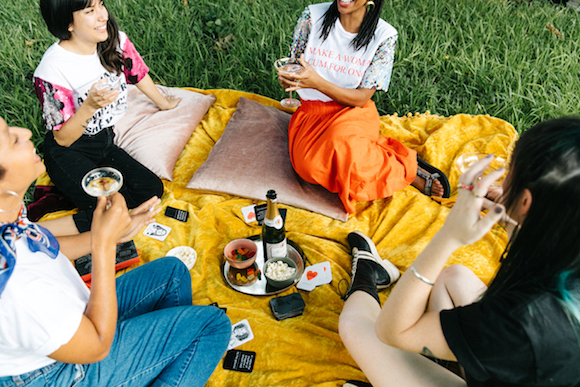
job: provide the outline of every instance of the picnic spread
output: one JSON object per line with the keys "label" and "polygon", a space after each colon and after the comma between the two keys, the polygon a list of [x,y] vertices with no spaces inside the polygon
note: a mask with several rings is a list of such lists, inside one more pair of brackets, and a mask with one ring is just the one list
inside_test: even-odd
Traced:
{"label": "picnic spread", "polygon": [[[383,259],[388,259],[404,273],[440,228],[455,200],[460,172],[455,165],[456,158],[467,152],[493,153],[508,160],[517,137],[514,127],[503,120],[485,115],[462,114],[446,117],[428,113],[381,116],[381,135],[395,138],[416,151],[422,159],[444,172],[449,178],[452,193],[449,199],[429,198],[412,186],[396,192],[390,198],[356,203],[356,212],[350,216],[340,209],[338,197],[301,181],[288,170],[272,167],[288,158],[288,149],[283,153],[284,137],[283,128],[291,113],[274,100],[260,95],[233,90],[163,89],[163,92],[191,95],[203,99],[209,108],[203,108],[199,119],[187,117],[188,111],[159,112],[145,102],[131,103],[141,97],[132,89],[129,96],[129,112],[134,111],[125,121],[129,128],[161,125],[173,122],[175,134],[186,132],[182,145],[173,144],[173,155],[162,142],[173,140],[171,133],[166,133],[144,153],[155,160],[157,152],[164,154],[157,161],[174,165],[173,170],[163,175],[164,192],[161,205],[163,209],[168,206],[187,211],[189,215],[186,222],[166,217],[163,210],[156,217],[156,223],[172,228],[163,241],[139,233],[134,239],[140,258],[140,265],[164,256],[175,246],[191,246],[198,254],[191,271],[194,304],[207,305],[214,303],[225,309],[233,324],[247,319],[254,338],[235,349],[257,352],[253,372],[247,373],[225,370],[220,362],[207,386],[340,386],[348,379],[366,380],[364,375],[344,347],[338,333],[338,320],[350,280],[351,257],[346,235],[357,229],[371,237]],[[256,221],[246,222],[241,208],[265,202],[267,189],[277,189],[280,209],[286,209],[285,224],[287,238],[302,249],[306,267],[323,262],[330,262],[332,281],[309,292],[292,287],[276,295],[258,296],[245,294],[232,288],[223,278],[224,248],[231,240],[259,235],[262,229]],[[470,268],[486,283],[492,279],[507,241],[505,230],[498,226],[476,243],[457,250],[447,264],[462,264]],[[271,298],[300,292],[305,304],[302,315],[278,321],[273,315],[269,305]],[[265,152],[259,135],[268,132],[268,140],[280,145],[273,154]],[[51,219],[74,213],[75,209],[49,212],[41,220]],[[35,182],[38,187],[51,186],[49,176],[45,174]],[[187,129],[172,121],[180,117],[194,128]],[[379,293],[382,304],[388,295],[388,290]],[[266,176],[269,168],[281,181]],[[119,271],[120,275],[138,265]],[[250,141],[243,141],[247,132]]]}

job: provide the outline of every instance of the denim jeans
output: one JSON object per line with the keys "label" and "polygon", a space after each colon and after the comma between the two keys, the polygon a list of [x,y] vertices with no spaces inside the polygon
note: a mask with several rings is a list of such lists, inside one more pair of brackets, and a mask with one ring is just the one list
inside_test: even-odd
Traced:
{"label": "denim jeans", "polygon": [[128,272],[117,279],[118,307],[119,314],[115,338],[108,356],[98,363],[79,365],[57,362],[38,370],[14,377],[0,377],[0,387],[80,386],[164,386],[204,386],[226,350],[231,334],[231,325],[229,319],[220,308],[212,306],[192,306],[191,278],[184,264],[176,258],[161,258]]}
{"label": "denim jeans", "polygon": [[45,135],[44,146],[44,160],[49,176],[57,188],[73,203],[81,210],[73,216],[76,226],[80,232],[89,231],[92,219],[92,214],[96,205],[96,198],[90,196],[82,189],[81,184],[82,177],[91,170],[97,167],[114,167],[123,174],[123,185],[119,192],[124,196],[129,208],[134,208],[155,195],[162,197],[164,190],[163,185],[160,179],[152,172],[114,144],[113,140],[115,135],[111,126],[92,136],[83,135],[69,147],[60,146],[54,139],[53,133],[49,132]]}

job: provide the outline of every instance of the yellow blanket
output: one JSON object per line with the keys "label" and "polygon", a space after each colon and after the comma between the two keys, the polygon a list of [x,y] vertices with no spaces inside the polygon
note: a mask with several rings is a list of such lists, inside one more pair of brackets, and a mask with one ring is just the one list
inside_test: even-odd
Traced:
{"label": "yellow blanket", "polygon": [[[463,153],[477,150],[507,157],[518,135],[513,127],[505,121],[487,116],[458,115],[451,117],[442,117],[426,113],[404,116],[385,116],[381,118],[381,134],[399,139],[408,146],[417,150],[421,157],[447,174],[452,188],[452,198],[437,201],[430,199],[411,186],[397,193],[392,198],[358,203],[356,213],[345,223],[307,211],[287,206],[286,228],[288,237],[301,247],[310,264],[330,261],[333,277],[332,282],[308,292],[300,291],[307,305],[302,316],[280,321],[272,316],[268,304],[272,296],[256,297],[243,294],[231,289],[224,281],[220,272],[223,248],[230,240],[259,234],[262,230],[255,224],[246,224],[241,213],[241,207],[261,202],[228,195],[196,191],[185,188],[192,175],[207,158],[211,148],[219,138],[235,110],[240,96],[282,109],[277,101],[253,94],[230,90],[191,90],[215,95],[217,99],[193,134],[176,165],[173,182],[164,181],[165,189],[161,204],[189,210],[190,218],[187,228],[180,222],[158,215],[156,220],[173,228],[167,240],[160,242],[139,234],[135,239],[143,263],[165,255],[173,246],[186,245],[194,247],[199,256],[191,272],[194,304],[209,304],[215,302],[226,309],[233,324],[247,318],[256,338],[237,348],[258,353],[252,374],[224,370],[220,362],[207,386],[341,386],[346,379],[366,379],[346,350],[338,334],[338,318],[343,305],[341,298],[349,285],[351,258],[346,238],[349,232],[358,230],[370,236],[376,244],[382,258],[391,260],[402,272],[406,270],[442,225],[450,207],[454,203],[459,172],[454,165],[455,159]],[[469,267],[486,283],[492,278],[498,266],[498,259],[507,242],[505,232],[498,227],[489,232],[481,241],[457,251],[449,260],[449,264],[461,263]],[[44,219],[55,218],[70,213],[63,211],[47,215]],[[48,184],[50,179],[44,174],[36,184]],[[299,291],[294,286],[280,295]],[[380,292],[381,301],[386,300],[387,292]]]}

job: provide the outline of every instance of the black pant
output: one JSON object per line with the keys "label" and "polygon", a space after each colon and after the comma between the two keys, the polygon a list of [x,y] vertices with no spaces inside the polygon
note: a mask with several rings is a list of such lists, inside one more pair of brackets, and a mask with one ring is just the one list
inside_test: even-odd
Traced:
{"label": "black pant", "polygon": [[52,133],[48,132],[45,137],[44,146],[44,156],[48,174],[55,185],[61,192],[79,208],[79,212],[73,216],[76,226],[81,233],[89,230],[97,200],[86,193],[81,186],[82,177],[89,171],[97,167],[112,167],[120,171],[123,176],[123,187],[119,190],[125,198],[129,208],[134,208],[155,195],[161,197],[163,193],[163,185],[160,179],[152,172],[113,143],[114,133],[112,127],[103,130],[97,134],[92,136],[83,135],[69,147],[64,147],[57,144]]}

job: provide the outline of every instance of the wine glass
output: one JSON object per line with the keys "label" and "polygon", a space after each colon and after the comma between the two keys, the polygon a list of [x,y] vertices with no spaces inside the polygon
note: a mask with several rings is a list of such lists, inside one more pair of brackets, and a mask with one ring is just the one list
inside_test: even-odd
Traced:
{"label": "wine glass", "polygon": [[[461,154],[456,161],[456,165],[461,172],[464,173],[472,167],[475,163],[489,155],[485,153],[474,152]],[[499,169],[505,167],[506,161],[504,158],[497,156],[491,162],[488,167],[479,178],[483,177],[491,172]],[[495,187],[497,188],[502,186],[503,180],[505,177],[505,173],[502,177],[491,184],[491,187]]]}
{"label": "wine glass", "polygon": [[[98,90],[109,89],[111,92],[116,90],[120,90],[122,83],[122,79],[120,76],[112,75],[107,75],[104,82],[97,87]],[[112,110],[113,114],[121,114],[126,111],[128,107],[126,102],[118,100],[114,101],[115,105]]]}
{"label": "wine glass", "polygon": [[[94,197],[106,196],[110,196],[118,191],[123,186],[123,177],[120,171],[114,168],[108,167],[99,167],[90,171],[82,178],[81,185],[87,194]],[[110,200],[108,200],[107,209],[110,207]]]}
{"label": "wine glass", "polygon": [[[284,73],[290,77],[295,74],[298,74],[304,70],[304,67],[294,58],[285,57],[280,59],[276,60],[274,64],[275,68],[280,72]],[[290,108],[295,108],[301,105],[300,99],[292,98],[292,90],[289,93],[289,98],[282,99],[280,102],[283,107]]]}

